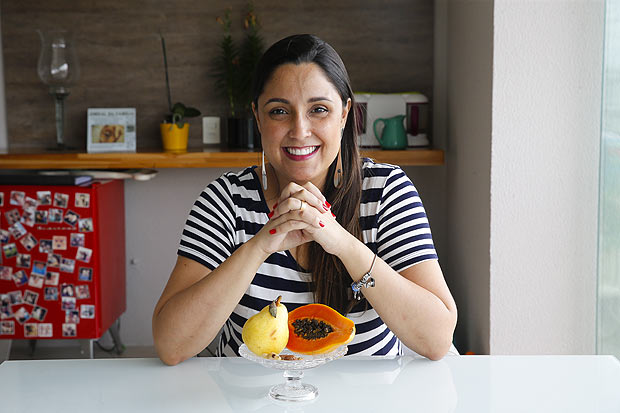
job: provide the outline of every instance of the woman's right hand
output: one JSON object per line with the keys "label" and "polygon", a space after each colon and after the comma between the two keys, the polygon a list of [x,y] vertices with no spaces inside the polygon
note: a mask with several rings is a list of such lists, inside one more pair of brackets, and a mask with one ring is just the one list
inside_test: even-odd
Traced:
{"label": "woman's right hand", "polygon": [[311,182],[301,185],[291,182],[285,186],[271,212],[269,221],[258,233],[254,240],[265,253],[269,255],[275,252],[291,249],[313,240],[312,235],[304,229],[319,230],[323,228],[326,217],[331,215],[330,207],[322,193]]}

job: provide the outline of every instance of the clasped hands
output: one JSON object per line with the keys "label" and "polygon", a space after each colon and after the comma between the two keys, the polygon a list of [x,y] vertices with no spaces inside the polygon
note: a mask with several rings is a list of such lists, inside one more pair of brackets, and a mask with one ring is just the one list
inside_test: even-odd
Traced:
{"label": "clasped hands", "polygon": [[317,187],[310,182],[302,185],[291,182],[285,186],[276,202],[273,206],[267,223],[259,232],[255,238],[262,250],[267,254],[294,248],[310,241],[317,241],[327,253],[338,255],[348,233],[337,221],[331,210],[331,206]]}

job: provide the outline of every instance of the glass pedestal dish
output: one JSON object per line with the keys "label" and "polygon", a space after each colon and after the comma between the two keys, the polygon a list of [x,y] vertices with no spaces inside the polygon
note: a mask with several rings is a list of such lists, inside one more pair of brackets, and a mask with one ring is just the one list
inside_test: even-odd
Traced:
{"label": "glass pedestal dish", "polygon": [[286,349],[280,355],[291,354],[301,358],[298,360],[279,360],[269,359],[258,356],[250,351],[244,343],[239,349],[240,356],[269,368],[283,370],[283,375],[285,379],[284,383],[278,384],[270,388],[268,395],[272,400],[283,402],[306,402],[315,399],[318,395],[318,388],[310,383],[301,383],[305,370],[319,366],[342,357],[346,354],[348,346],[344,345],[329,353],[314,355],[302,355],[293,353]]}

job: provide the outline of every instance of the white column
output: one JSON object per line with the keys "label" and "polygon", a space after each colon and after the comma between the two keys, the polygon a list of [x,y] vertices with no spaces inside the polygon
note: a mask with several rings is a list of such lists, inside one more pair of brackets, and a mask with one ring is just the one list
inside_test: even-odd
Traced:
{"label": "white column", "polygon": [[595,328],[598,184],[604,5],[603,0],[559,1],[530,1],[494,0],[492,149],[491,156],[491,211],[490,346],[492,354],[588,354],[595,352]]}

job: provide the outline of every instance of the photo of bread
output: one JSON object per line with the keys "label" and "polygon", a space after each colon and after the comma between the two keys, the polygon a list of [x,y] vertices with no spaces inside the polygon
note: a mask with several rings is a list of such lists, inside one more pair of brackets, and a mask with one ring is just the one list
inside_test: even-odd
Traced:
{"label": "photo of bread", "polygon": [[[112,152],[119,151],[123,152],[136,150],[136,108],[88,108],[86,129],[87,137],[87,152]],[[81,204],[80,207],[88,207]]]}
{"label": "photo of bread", "polygon": [[125,125],[105,125],[91,125],[91,134],[93,143],[121,143],[125,141]]}

